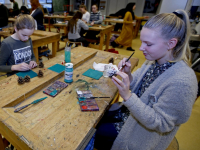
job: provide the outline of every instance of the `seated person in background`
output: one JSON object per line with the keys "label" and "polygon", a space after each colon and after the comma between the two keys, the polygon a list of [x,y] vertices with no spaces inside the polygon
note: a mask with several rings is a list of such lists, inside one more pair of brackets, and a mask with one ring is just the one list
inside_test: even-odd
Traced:
{"label": "seated person in background", "polygon": [[73,17],[68,23],[68,37],[69,41],[76,42],[82,42],[83,44],[83,46],[87,47],[89,43],[87,40],[80,36],[80,31],[82,27],[84,30],[88,30],[89,29],[88,25],[84,23],[81,19],[83,14],[79,11],[77,11]]}
{"label": "seated person in background", "polygon": [[39,0],[30,0],[31,6],[31,15],[35,20],[37,24],[36,30],[41,30],[45,31],[45,29],[43,23],[44,17],[44,13],[43,8],[39,2]]}
{"label": "seated person in background", "polygon": [[98,6],[95,4],[93,4],[92,7],[92,11],[90,15],[90,19],[89,23],[92,25],[97,24],[101,24],[103,20],[102,19],[102,15],[100,11],[98,11]]}
{"label": "seated person in background", "polygon": [[11,0],[9,1],[13,3],[13,10],[9,10],[11,11],[11,16],[14,16],[12,17],[17,16],[18,16],[19,12],[19,8],[18,4],[15,0]]}
{"label": "seated person in background", "polygon": [[30,12],[27,8],[26,6],[21,6],[20,11],[21,14],[30,14]]}
{"label": "seated person in background", "polygon": [[86,23],[88,23],[90,18],[90,14],[87,10],[87,9],[85,5],[81,5],[80,4],[79,9],[82,13],[83,14],[82,18],[82,22],[83,21]]}
{"label": "seated person in background", "polygon": [[4,28],[7,27],[8,23],[8,19],[9,15],[8,14],[8,10],[6,6],[0,3],[0,28]]}
{"label": "seated person in background", "polygon": [[15,73],[15,71],[25,71],[30,70],[35,67],[37,66],[36,59],[33,52],[32,39],[31,41],[30,37],[33,33],[35,28],[35,22],[32,16],[28,15],[20,15],[16,20],[14,26],[15,33],[12,35],[3,40],[2,43],[0,50],[0,72],[5,72],[9,73],[6,75],[11,75]]}
{"label": "seated person in background", "polygon": [[[20,11],[20,15],[23,14],[30,14],[30,11],[25,7],[27,6],[21,6]],[[15,16],[16,19],[18,16]]]}
{"label": "seated person in background", "polygon": [[[93,4],[92,7],[92,11],[90,15],[90,19],[89,21],[90,25],[94,26],[92,25],[96,24],[101,24],[103,19],[102,20],[102,15],[100,11],[98,11],[98,6],[95,4]],[[86,38],[92,39],[96,39],[100,38],[98,36],[100,32],[98,31],[87,31],[86,36],[85,34]]]}

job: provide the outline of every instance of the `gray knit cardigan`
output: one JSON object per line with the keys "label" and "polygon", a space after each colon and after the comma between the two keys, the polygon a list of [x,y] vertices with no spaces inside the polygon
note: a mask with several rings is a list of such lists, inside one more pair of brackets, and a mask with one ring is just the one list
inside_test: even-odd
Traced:
{"label": "gray knit cardigan", "polygon": [[190,117],[193,104],[197,95],[197,80],[194,71],[183,61],[178,62],[168,69],[155,80],[146,90],[140,98],[137,97],[135,93],[136,93],[143,77],[153,62],[151,61],[146,61],[139,70],[133,73],[133,80],[130,85],[130,90],[132,91],[132,95],[127,101],[122,103],[130,110],[130,115],[112,146],[112,150],[165,150],[168,146],[172,140],[175,135],[181,124],[185,123]]}

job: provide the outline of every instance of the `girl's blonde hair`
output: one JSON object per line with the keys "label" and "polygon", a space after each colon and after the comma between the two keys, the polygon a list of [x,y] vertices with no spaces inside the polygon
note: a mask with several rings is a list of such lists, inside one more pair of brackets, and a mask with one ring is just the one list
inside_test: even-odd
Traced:
{"label": "girl's blonde hair", "polygon": [[22,14],[24,15],[19,15],[16,20],[14,26],[15,26],[17,30],[26,29],[35,29],[35,22],[34,18],[30,15]]}
{"label": "girl's blonde hair", "polygon": [[82,4],[78,7],[80,8],[84,8],[87,12],[87,7],[83,4]]}
{"label": "girl's blonde hair", "polygon": [[190,30],[190,25],[189,18],[187,14],[184,10],[177,10],[173,13],[165,13],[159,14],[153,17],[149,20],[148,20],[144,26],[144,28],[155,29],[159,29],[160,32],[161,30],[161,36],[165,37],[164,38],[164,39],[169,40],[173,38],[176,38],[178,41],[175,47],[173,48],[172,53],[172,54],[174,58],[173,62],[179,62],[177,61],[184,60],[189,66],[191,65],[190,61],[191,57],[191,54],[189,46]]}

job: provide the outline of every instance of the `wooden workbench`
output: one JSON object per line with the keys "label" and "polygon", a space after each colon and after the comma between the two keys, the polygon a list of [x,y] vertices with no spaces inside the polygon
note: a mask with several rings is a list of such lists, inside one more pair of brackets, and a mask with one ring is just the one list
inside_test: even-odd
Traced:
{"label": "wooden workbench", "polygon": [[[56,53],[58,49],[58,43],[60,39],[60,35],[59,33],[47,32],[48,31],[35,30],[33,34],[31,36],[32,41],[33,45],[33,49],[36,59],[37,63],[38,61],[38,47],[46,45],[52,43],[52,55],[49,56],[51,57],[55,57],[56,55]],[[7,37],[11,35],[10,32],[0,31],[0,37],[2,36]]]}
{"label": "wooden workbench", "polygon": [[[113,25],[95,25],[91,27],[89,27],[89,30],[95,31],[99,31],[100,33],[100,40],[99,45],[95,46],[97,49],[101,50],[103,49],[104,41],[105,40],[106,47],[106,51],[108,50],[109,46],[110,39],[111,33],[114,27]],[[67,27],[68,25],[64,23],[57,23],[52,25],[55,25],[53,26],[62,27],[64,30],[64,34],[67,35],[68,33]]]}
{"label": "wooden workbench", "polygon": [[[57,80],[64,81],[64,72],[58,73],[48,70],[47,68],[57,63],[61,63],[63,58],[60,56],[55,57],[45,62],[44,63],[45,68],[42,69],[44,73],[44,77],[41,78],[37,77],[33,78],[30,82],[22,85],[18,85],[17,80],[18,76],[14,75],[0,81],[0,133],[9,141],[14,145],[17,150],[25,150],[29,149],[40,150],[56,150],[61,149],[65,150],[80,149],[84,149],[86,139],[91,138],[90,134],[92,130],[96,125],[104,113],[104,112],[117,93],[117,88],[112,82],[110,78],[101,77],[98,81],[82,75],[87,69],[92,68],[93,62],[100,63],[108,63],[108,61],[112,56],[116,65],[119,61],[125,56],[121,55],[97,50],[91,48],[77,47],[72,50],[71,55],[74,66],[73,79],[73,83],[71,84],[54,98],[50,97],[43,93],[43,90],[47,88],[53,81]],[[79,90],[87,90],[87,89],[91,90],[94,96],[109,96],[112,98],[104,99],[96,99],[98,105],[100,110],[99,111],[81,112],[80,107],[78,103],[76,91]],[[19,113],[14,113],[14,109],[29,103],[37,99],[47,96],[48,98],[23,110]],[[132,70],[138,63],[138,58],[131,58],[130,60],[132,64]],[[36,68],[32,71],[38,72],[40,68]]]}
{"label": "wooden workbench", "polygon": [[50,30],[52,24],[50,23],[50,19],[57,19],[55,18],[60,19],[64,19],[65,22],[65,20],[69,20],[74,16],[70,16],[58,15],[44,15],[44,19],[48,19],[48,24],[49,32],[51,32],[51,28]]}

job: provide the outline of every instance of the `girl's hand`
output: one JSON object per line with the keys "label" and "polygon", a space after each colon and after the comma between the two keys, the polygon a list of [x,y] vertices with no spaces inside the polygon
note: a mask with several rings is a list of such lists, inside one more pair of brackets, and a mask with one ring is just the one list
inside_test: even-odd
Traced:
{"label": "girl's hand", "polygon": [[94,25],[94,21],[92,21],[91,23],[92,27]]}
{"label": "girl's hand", "polygon": [[31,68],[31,69],[36,67],[37,65],[38,64],[34,61],[30,61],[29,65]]}
{"label": "girl's hand", "polygon": [[150,17],[148,16],[144,16],[145,19],[148,19]]}
{"label": "girl's hand", "polygon": [[[124,66],[121,70],[119,71],[124,72],[129,75],[131,74],[131,64],[130,61],[126,62],[127,58],[123,58],[124,59],[119,62],[119,64],[118,64],[118,69],[121,68],[122,66]],[[124,66],[125,65],[125,66]]]}
{"label": "girl's hand", "polygon": [[136,24],[136,22],[132,22],[133,26],[137,25]]}
{"label": "girl's hand", "polygon": [[122,81],[117,78],[118,77],[113,76],[112,79],[113,82],[117,87],[119,91],[120,96],[125,100],[123,101],[127,101],[131,96],[131,94],[129,90],[130,84],[129,77],[126,73],[122,72],[118,71],[120,72],[115,73],[118,75],[122,77]]}
{"label": "girl's hand", "polygon": [[28,64],[23,62],[23,63],[16,65],[12,65],[11,70],[14,71],[25,71],[33,69],[28,65]]}

